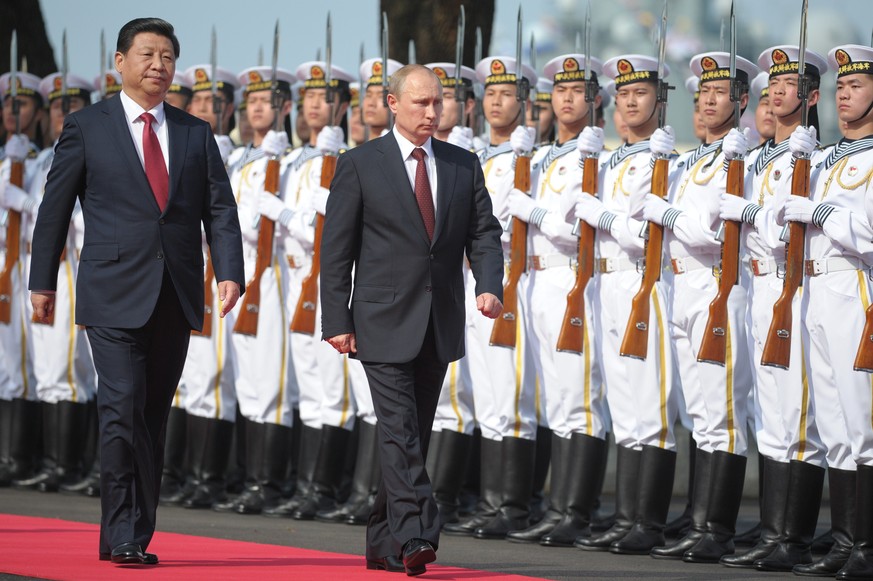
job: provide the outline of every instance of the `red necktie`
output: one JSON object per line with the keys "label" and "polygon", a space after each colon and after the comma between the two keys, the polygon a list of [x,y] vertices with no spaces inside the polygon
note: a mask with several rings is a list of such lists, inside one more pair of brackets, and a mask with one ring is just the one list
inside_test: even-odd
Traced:
{"label": "red necktie", "polygon": [[155,120],[152,114],[145,112],[139,118],[144,122],[142,139],[145,173],[161,212],[165,209],[168,199],[168,191],[169,181],[167,168],[156,132],[151,128]]}
{"label": "red necktie", "polygon": [[414,189],[416,198],[429,239],[432,241],[435,224],[435,210],[427,172],[426,161],[426,152],[421,148],[415,148],[412,153],[412,157],[417,160],[417,166],[415,176],[415,184]]}

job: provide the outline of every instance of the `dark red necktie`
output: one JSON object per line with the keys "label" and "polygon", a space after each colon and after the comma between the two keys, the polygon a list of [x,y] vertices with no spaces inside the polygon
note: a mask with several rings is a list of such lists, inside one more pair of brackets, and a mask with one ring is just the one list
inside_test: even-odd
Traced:
{"label": "dark red necktie", "polygon": [[427,173],[426,158],[426,152],[421,148],[415,148],[412,153],[412,157],[417,160],[417,166],[415,176],[415,184],[414,189],[416,198],[429,239],[432,241],[435,224],[435,212],[431,189]]}
{"label": "dark red necktie", "polygon": [[156,122],[152,114],[145,112],[139,117],[144,123],[143,128],[142,141],[145,171],[147,178],[159,207],[163,213],[168,200],[168,191],[169,181],[167,168],[156,132],[152,128],[152,123]]}

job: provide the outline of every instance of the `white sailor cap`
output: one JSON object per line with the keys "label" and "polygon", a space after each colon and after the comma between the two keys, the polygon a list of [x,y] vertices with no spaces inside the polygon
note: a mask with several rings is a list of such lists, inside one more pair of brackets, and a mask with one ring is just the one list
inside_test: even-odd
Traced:
{"label": "white sailor cap", "polygon": [[[764,50],[758,58],[758,67],[764,71],[768,71],[770,77],[786,74],[797,74],[799,69],[798,59],[800,51],[798,45],[779,45]],[[806,74],[818,77],[822,76],[828,69],[827,63],[823,57],[817,53],[807,49],[805,54]]]}
{"label": "white sailor cap", "polygon": [[[457,82],[456,73],[456,66],[454,63],[442,62],[436,62],[423,65],[433,71],[440,80],[441,84],[444,88],[454,88]],[[463,85],[468,88],[471,88],[476,77],[476,73],[472,68],[462,65],[461,70],[461,80]]]}
{"label": "white sailor cap", "polygon": [[691,75],[685,79],[685,83],[684,83],[686,91],[692,96],[695,102],[699,99],[699,85],[700,81],[699,77],[695,75]]}
{"label": "white sailor cap", "polygon": [[750,85],[750,94],[759,98],[764,98],[769,96],[769,72],[765,71],[762,71],[753,79]]}
{"label": "white sailor cap", "polygon": [[583,81],[589,76],[591,71],[597,75],[602,74],[602,60],[592,57],[590,59],[590,72],[584,69],[586,57],[584,54],[573,53],[562,55],[554,58],[544,65],[544,76],[555,83]]}
{"label": "white sailor cap", "polygon": [[848,44],[833,48],[828,54],[828,63],[835,70],[838,78],[845,76],[856,74],[869,74],[873,75],[873,48],[868,46],[853,44]]}
{"label": "white sailor cap", "polygon": [[193,83],[191,77],[185,72],[176,71],[174,78],[168,90],[168,93],[182,94],[191,97],[193,94]]}
{"label": "white sailor cap", "polygon": [[[499,56],[494,56],[485,58],[476,65],[476,72],[477,80],[487,86],[495,84],[515,84],[517,80],[518,69],[515,58]],[[537,84],[538,77],[534,69],[527,65],[522,63],[521,70],[523,78],[527,79],[531,87]]]}
{"label": "white sailor cap", "polygon": [[[698,54],[692,57],[689,63],[692,73],[698,76],[700,85],[708,82],[722,80],[730,80],[730,68],[731,54],[723,51],[717,51]],[[748,60],[738,55],[736,55],[736,79],[747,84],[759,71],[758,67]]]}
{"label": "white sailor cap", "polygon": [[[262,91],[271,89],[272,85],[271,77],[272,73],[272,68],[268,66],[258,66],[248,68],[241,72],[237,77],[238,82],[244,90],[244,95],[253,92]],[[281,68],[277,68],[276,73],[279,91],[291,93],[291,86],[295,80],[294,75],[288,70]]]}
{"label": "white sailor cap", "polygon": [[293,102],[299,105],[302,105],[306,88],[303,81],[298,80],[291,85],[291,97]]}
{"label": "white sailor cap", "polygon": [[[40,92],[40,86],[41,78],[30,73],[22,72],[18,72],[16,76],[17,88],[18,95],[35,97],[38,101],[42,100],[42,96]],[[11,95],[11,73],[5,73],[0,78],[0,94],[2,94],[4,99]]]}
{"label": "white sailor cap", "polygon": [[540,77],[537,81],[535,91],[535,101],[542,102],[552,102],[552,94],[554,87],[554,83],[546,77]]}
{"label": "white sailor cap", "polygon": [[214,75],[211,64],[203,64],[190,67],[184,71],[192,84],[192,90],[195,92],[206,90],[211,90],[214,79],[219,89],[223,89],[232,94],[240,82],[235,75],[230,71],[221,67],[215,67]]}
{"label": "white sailor cap", "polygon": [[94,90],[94,86],[87,80],[79,76],[69,73],[66,76],[66,92],[63,88],[62,75],[59,71],[47,76],[40,82],[39,89],[41,94],[48,104],[55,99],[64,96],[81,98],[87,103],[91,103],[91,94]]}
{"label": "white sailor cap", "polygon": [[[655,82],[662,79],[658,79],[658,59],[646,55],[628,54],[611,58],[603,64],[603,74],[615,81],[616,89],[629,84],[640,82]],[[664,62],[664,78],[669,77],[669,67]]]}
{"label": "white sailor cap", "polygon": [[[325,88],[327,85],[327,63],[322,61],[310,61],[300,65],[296,71],[296,78],[304,83],[304,88]],[[330,69],[331,75],[331,87],[338,87],[344,85],[346,88],[353,78],[347,71],[335,65],[331,65]]]}
{"label": "white sailor cap", "polygon": [[97,89],[103,92],[104,97],[113,95],[121,90],[122,86],[122,81],[120,73],[112,69],[107,69],[102,75],[98,75],[94,80],[94,84]]}
{"label": "white sailor cap", "polygon": [[[360,65],[359,74],[361,79],[368,87],[372,85],[382,85],[383,77],[383,63],[381,58],[373,58],[365,61]],[[401,68],[404,64],[392,59],[387,59],[387,71],[388,79]]]}
{"label": "white sailor cap", "polygon": [[349,107],[352,108],[360,106],[360,84],[358,81],[349,83],[349,89],[351,97]]}

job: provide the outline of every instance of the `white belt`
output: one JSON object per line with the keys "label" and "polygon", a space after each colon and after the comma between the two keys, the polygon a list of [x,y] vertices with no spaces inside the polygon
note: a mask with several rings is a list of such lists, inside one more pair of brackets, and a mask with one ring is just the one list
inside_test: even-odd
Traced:
{"label": "white belt", "polygon": [[644,258],[610,257],[600,257],[595,259],[595,270],[601,273],[607,273],[632,270],[641,271],[644,263]]}
{"label": "white belt", "polygon": [[700,258],[690,256],[686,257],[676,258],[671,259],[671,264],[674,274],[682,274],[690,271],[704,269],[711,269],[718,264],[718,258],[711,256],[703,256]]}
{"label": "white belt", "polygon": [[752,258],[748,259],[748,265],[751,271],[754,276],[762,276],[777,272],[778,265],[775,259],[771,257],[763,259],[754,259]]}
{"label": "white belt", "polygon": [[817,276],[834,272],[856,270],[866,270],[867,268],[858,258],[830,257],[831,258],[813,259],[804,261],[804,270],[807,276]]}
{"label": "white belt", "polygon": [[558,267],[574,268],[575,264],[575,259],[561,254],[551,254],[549,255],[537,255],[529,256],[528,261],[529,268],[533,270],[544,270],[549,268]]}

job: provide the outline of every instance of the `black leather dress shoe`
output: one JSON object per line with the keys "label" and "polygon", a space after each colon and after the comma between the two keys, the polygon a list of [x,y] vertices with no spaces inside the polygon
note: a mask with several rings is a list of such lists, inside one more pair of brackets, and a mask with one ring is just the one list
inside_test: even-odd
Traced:
{"label": "black leather dress shoe", "polygon": [[[145,557],[142,563],[144,565],[157,565],[159,562],[158,556],[153,553],[148,553],[143,553]],[[99,553],[99,561],[111,561],[111,553]]]}
{"label": "black leather dress shoe", "polygon": [[373,559],[367,559],[366,564],[366,568],[369,570],[383,570],[387,572],[398,572],[402,573],[406,571],[406,569],[401,559],[395,556],[390,556],[386,557]]}
{"label": "black leather dress shoe", "polygon": [[143,564],[146,559],[145,555],[139,544],[131,542],[122,544],[113,549],[110,556],[110,560],[114,563],[119,564]]}
{"label": "black leather dress shoe", "polygon": [[422,574],[426,571],[425,565],[436,560],[436,555],[433,546],[428,542],[422,539],[415,538],[408,541],[404,546],[402,556],[403,563],[407,576],[414,576]]}

